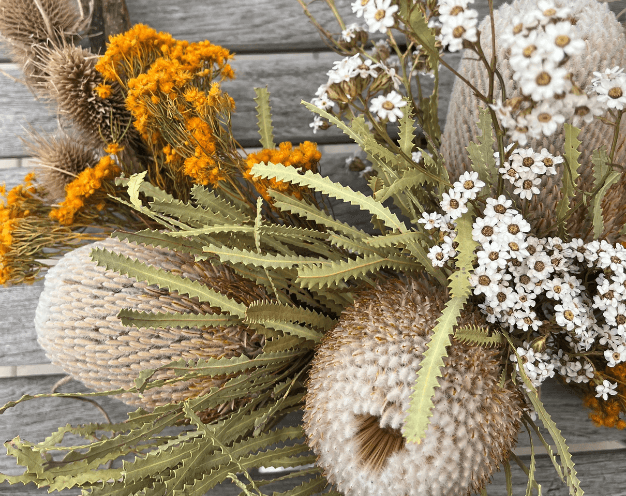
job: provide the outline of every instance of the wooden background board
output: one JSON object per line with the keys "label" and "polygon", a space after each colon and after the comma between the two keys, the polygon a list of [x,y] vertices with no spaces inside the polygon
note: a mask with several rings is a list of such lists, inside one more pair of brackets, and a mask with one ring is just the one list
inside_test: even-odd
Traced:
{"label": "wooden background board", "polygon": [[[237,102],[237,111],[233,119],[235,135],[246,147],[259,146],[254,115],[253,87],[267,85],[271,93],[277,141],[309,139],[323,143],[323,172],[332,178],[362,191],[368,190],[365,181],[345,167],[345,159],[354,151],[345,135],[333,129],[313,135],[308,125],[313,118],[299,103],[301,99],[310,100],[318,86],[326,81],[326,73],[338,56],[328,50],[303,14],[296,0],[189,0],[185,2],[167,0],[127,0],[132,23],[143,22],[159,30],[168,31],[178,38],[193,41],[208,39],[238,53],[234,64],[238,79],[227,83],[227,89]],[[594,428],[578,398],[552,380],[543,387],[543,398],[547,408],[576,451],[574,457],[586,494],[602,496],[626,495],[626,436],[624,432]],[[16,288],[0,288],[0,405],[25,393],[47,392],[62,375],[49,362],[37,343],[32,319],[42,283]],[[17,136],[24,136],[23,127],[32,127],[40,131],[53,131],[57,125],[55,113],[45,103],[35,101],[27,88],[0,74],[0,183],[6,180],[8,187],[17,184],[29,169],[27,154]],[[63,423],[101,422],[101,415],[93,406],[69,400],[49,399],[23,405],[0,416],[0,441],[19,435],[33,441],[39,440]],[[538,479],[543,485],[544,494],[565,495],[567,491],[556,478],[551,464],[545,456],[538,460]],[[334,211],[340,219],[371,231],[368,220],[355,206],[333,203]],[[121,420],[131,408],[113,399],[106,398],[100,401],[114,420]],[[322,0],[311,3],[311,11],[334,32],[338,31]],[[442,77],[440,119],[443,124],[453,78],[444,72]],[[39,495],[44,492],[35,488],[1,484],[0,495]],[[6,50],[0,49],[0,70],[19,79],[19,70],[10,63]],[[505,495],[503,474],[498,474],[488,493],[492,496]],[[16,473],[12,460],[0,455],[0,472]],[[610,2],[611,9],[617,13],[626,8],[626,0]],[[335,0],[341,13],[349,13],[350,0]],[[488,0],[478,0],[474,5],[483,16],[487,11]],[[221,496],[240,493],[231,486],[212,493]],[[453,67],[459,63],[459,53],[446,55]],[[62,391],[82,390],[78,383],[69,383]],[[527,436],[520,436],[520,454],[528,445]],[[514,477],[518,484],[523,481],[522,472],[514,467]],[[348,14],[346,22],[357,21]],[[496,7],[504,1],[495,0]],[[518,488],[516,494],[525,494]]]}

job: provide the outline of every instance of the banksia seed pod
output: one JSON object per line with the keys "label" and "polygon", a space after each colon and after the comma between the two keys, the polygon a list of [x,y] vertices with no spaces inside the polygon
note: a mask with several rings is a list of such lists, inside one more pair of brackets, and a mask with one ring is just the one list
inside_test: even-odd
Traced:
{"label": "banksia seed pod", "polygon": [[[214,266],[207,262],[195,262],[193,257],[168,250],[133,244],[111,238],[75,250],[65,255],[46,275],[44,286],[36,311],[35,324],[39,342],[52,362],[74,378],[95,390],[130,388],[141,370],[158,367],[173,360],[240,356],[254,357],[261,352],[264,338],[245,326],[237,325],[215,328],[187,328],[149,329],[123,326],[117,315],[123,307],[142,311],[211,314],[216,312],[207,304],[181,295],[156,288],[96,265],[90,258],[92,248],[103,248],[202,283],[242,303],[268,298],[263,289],[237,276],[224,266]],[[128,393],[120,396],[124,401],[151,409],[175,401],[180,401],[206,393],[210,388],[222,385],[227,378],[209,377],[144,391],[142,397]],[[203,420],[208,421],[238,405],[227,404],[214,411],[203,412]],[[173,377],[173,371],[158,371],[155,379]]]}
{"label": "banksia seed pod", "polygon": [[[347,496],[388,494],[430,496],[456,496],[470,494],[483,488],[515,443],[521,416],[521,399],[512,385],[499,386],[500,367],[495,351],[452,341],[434,398],[434,411],[422,444],[404,442],[401,432],[409,404],[411,391],[427,342],[445,303],[444,291],[435,291],[421,282],[402,283],[396,280],[364,293],[343,313],[337,326],[324,337],[312,362],[304,415],[306,435],[328,480]],[[483,321],[478,311],[467,311],[459,320],[459,325],[478,325]]]}
{"label": "banksia seed pod", "polygon": [[79,138],[75,136],[61,135],[56,135],[43,136],[31,131],[27,140],[23,141],[32,154],[34,161],[38,166],[37,175],[41,184],[45,186],[46,193],[52,200],[62,200],[65,196],[65,186],[74,180],[78,174],[87,168],[94,167],[98,161],[97,153]]}
{"label": "banksia seed pod", "polygon": [[[79,47],[65,45],[61,47],[51,47],[44,50],[41,57],[44,61],[43,70],[46,74],[45,95],[57,103],[59,113],[69,120],[85,138],[106,144],[116,142],[123,144],[131,140],[138,142],[139,138],[131,122],[131,115],[126,106],[122,92],[117,83],[111,83],[112,93],[106,98],[101,98],[95,89],[104,83],[104,78],[95,68],[98,57]],[[124,132],[124,139],[119,139]]]}
{"label": "banksia seed pod", "polygon": [[[626,67],[626,35],[623,27],[609,9],[607,4],[592,0],[554,0],[556,7],[568,7],[571,11],[570,21],[586,46],[582,53],[571,57],[563,67],[572,72],[574,82],[586,92],[590,87],[594,71],[602,71],[615,66]],[[447,113],[448,117],[442,136],[441,151],[452,180],[456,180],[462,172],[472,169],[466,148],[471,140],[476,142],[479,134],[477,123],[479,118],[478,109],[483,105],[474,95],[471,89],[458,78],[454,84]],[[506,85],[507,99],[522,94],[514,78],[509,61],[509,50],[503,48],[502,34],[512,29],[514,18],[537,8],[537,0],[518,0],[510,4],[504,4],[494,12],[498,66]],[[563,165],[558,165],[558,175],[544,177],[540,187],[540,194],[533,197],[527,209],[529,221],[536,233],[555,225],[556,205],[561,196]],[[610,151],[613,129],[595,118],[591,123],[582,125],[579,138],[582,142],[579,148],[581,152],[578,186],[587,192],[594,188],[591,158],[592,152],[603,145]],[[605,224],[603,236],[611,243],[617,242],[619,232],[626,221],[626,174],[612,186],[602,202]],[[458,71],[484,94],[488,94],[489,83],[486,69],[473,53],[467,52],[460,64]],[[569,220],[568,231],[571,236],[591,240],[593,231],[590,223],[586,221],[587,207],[583,205]],[[530,140],[526,146],[538,151],[545,147],[550,153],[560,155],[563,151],[564,133],[558,131],[551,136]],[[490,21],[489,16],[480,23],[481,43],[486,59],[490,61],[492,44]],[[624,163],[626,156],[626,146],[619,146],[613,162]],[[621,127],[623,134],[626,129],[626,120]],[[495,94],[499,94],[500,88],[497,82]],[[574,201],[580,201],[580,193]]]}
{"label": "banksia seed pod", "polygon": [[27,79],[32,83],[41,75],[37,56],[33,49],[36,45],[47,46],[51,43],[72,42],[76,34],[86,27],[87,19],[81,16],[78,2],[67,0],[40,0],[36,2],[32,0],[0,0],[0,33],[6,40],[12,49],[14,61],[22,66]]}

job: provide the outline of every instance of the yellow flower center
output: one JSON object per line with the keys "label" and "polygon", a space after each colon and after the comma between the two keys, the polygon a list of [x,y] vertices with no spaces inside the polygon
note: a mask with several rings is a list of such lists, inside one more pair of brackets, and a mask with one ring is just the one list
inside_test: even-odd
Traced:
{"label": "yellow flower center", "polygon": [[566,46],[570,43],[571,39],[566,35],[560,35],[556,37],[555,42],[556,46],[562,48]]}
{"label": "yellow flower center", "polygon": [[542,72],[536,77],[536,81],[537,85],[541,86],[545,86],[548,85],[551,81],[551,77],[546,71]]}
{"label": "yellow flower center", "polygon": [[454,38],[461,38],[466,31],[464,27],[462,26],[457,26],[453,31],[452,33]]}
{"label": "yellow flower center", "polygon": [[608,92],[608,96],[614,99],[618,99],[618,98],[622,97],[623,93],[622,89],[619,87],[612,87]]}
{"label": "yellow flower center", "polygon": [[382,105],[382,107],[386,110],[391,110],[395,108],[395,106],[392,102],[387,100]]}
{"label": "yellow flower center", "polygon": [[386,15],[386,11],[383,9],[379,9],[375,14],[374,18],[378,21],[382,20],[385,16]]}

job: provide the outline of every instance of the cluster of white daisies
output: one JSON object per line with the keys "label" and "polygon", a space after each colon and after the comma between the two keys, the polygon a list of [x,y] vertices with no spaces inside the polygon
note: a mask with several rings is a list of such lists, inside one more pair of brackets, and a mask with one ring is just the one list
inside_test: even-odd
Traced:
{"label": "cluster of white daisies", "polygon": [[[513,206],[513,202],[502,195],[497,198],[487,198],[482,214],[473,222],[472,237],[477,243],[477,266],[470,278],[474,294],[485,299],[479,306],[489,323],[498,323],[503,329],[527,333],[529,339],[542,337],[541,330],[551,329],[544,352],[535,351],[527,341],[517,351],[523,358],[525,372],[534,385],[539,385],[547,378],[559,373],[569,382],[589,382],[594,376],[593,364],[583,356],[589,351],[602,351],[609,368],[626,361],[626,249],[621,245],[611,245],[604,240],[585,243],[581,238],[566,242],[556,237],[540,238],[530,235],[531,226]],[[428,230],[437,229],[443,242],[432,247],[428,254],[434,267],[442,267],[456,255],[456,219],[468,211],[467,203],[475,199],[484,185],[476,172],[465,172],[443,196],[440,205],[444,213],[424,213],[419,221]],[[550,155],[545,149],[540,153],[527,149],[515,151],[507,165],[499,170],[506,177],[517,182],[534,181],[530,175],[555,174],[554,168],[563,158]],[[599,396],[614,395],[617,385],[605,382],[595,388]],[[539,192],[520,183],[515,192],[523,199]],[[559,349],[554,337],[555,330],[559,329],[570,351]],[[510,358],[517,363],[517,357],[513,354]]]}

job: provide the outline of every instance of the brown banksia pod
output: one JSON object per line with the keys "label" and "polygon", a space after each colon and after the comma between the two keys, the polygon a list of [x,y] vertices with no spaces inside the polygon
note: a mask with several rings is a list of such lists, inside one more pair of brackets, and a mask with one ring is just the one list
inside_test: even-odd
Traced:
{"label": "brown banksia pod", "polygon": [[[154,329],[123,326],[117,315],[121,309],[128,308],[143,312],[212,314],[219,310],[192,298],[157,288],[97,265],[89,256],[94,248],[106,249],[195,281],[199,282],[244,304],[268,298],[263,289],[235,275],[228,268],[194,260],[192,256],[164,249],[151,247],[110,238],[77,249],[65,255],[46,275],[44,286],[36,311],[35,324],[39,342],[52,362],[73,378],[98,391],[134,387],[134,380],[142,370],[153,369],[177,359],[190,360],[241,356],[254,357],[262,351],[264,338],[245,326],[237,324],[214,328],[200,327]],[[147,390],[141,396],[128,393],[119,396],[127,403],[150,409],[169,403],[196,397],[225,382],[226,377],[205,377]],[[203,413],[203,420],[208,421],[239,406],[231,403]],[[173,377],[173,370],[159,370],[154,379]]]}
{"label": "brown banksia pod", "polygon": [[32,131],[24,142],[26,146],[32,154],[37,168],[37,175],[39,183],[45,186],[45,190],[48,197],[54,200],[63,200],[65,196],[65,186],[74,180],[80,172],[87,168],[94,167],[98,162],[99,158],[96,151],[83,141],[80,137],[62,134],[44,136]]}
{"label": "brown banksia pod", "polygon": [[[564,66],[573,76],[573,80],[584,92],[590,88],[594,72],[602,72],[615,66],[626,67],[626,35],[623,27],[606,4],[593,0],[578,0],[574,2],[563,0],[554,0],[556,7],[568,7],[571,12],[569,20],[578,34],[585,42],[585,48],[581,54],[570,57]],[[471,170],[471,163],[466,148],[471,141],[477,142],[480,132],[477,126],[479,118],[479,108],[484,106],[465,83],[457,79],[454,84],[447,113],[448,117],[442,136],[441,151],[452,181],[456,180],[463,171]],[[503,48],[502,34],[512,29],[515,18],[537,8],[537,0],[518,0],[494,10],[498,67],[506,86],[507,99],[522,95],[510,65],[508,49]],[[532,225],[534,232],[543,232],[552,226],[556,226],[555,218],[556,206],[561,197],[563,164],[557,167],[557,176],[543,176],[539,194],[534,196],[529,202],[527,219]],[[610,150],[614,129],[595,118],[591,123],[583,123],[578,139],[582,141],[579,172],[578,187],[585,191],[591,191],[594,186],[591,160],[593,151],[603,146]],[[626,221],[626,174],[609,189],[602,202],[605,225],[603,237],[613,244],[617,241],[619,232]],[[457,70],[482,93],[488,94],[489,82],[486,70],[475,54],[466,51]],[[568,221],[568,232],[573,237],[580,237],[589,242],[593,237],[593,228],[587,218],[587,206],[582,206]],[[564,134],[561,127],[552,136],[532,139],[522,148],[531,147],[537,152],[544,148],[554,155],[562,155],[564,143]],[[489,16],[479,24],[481,47],[490,61],[492,44],[490,21]],[[615,155],[614,163],[624,163],[626,156],[626,148],[622,142]],[[622,120],[622,136],[626,130],[626,121]],[[497,81],[495,94],[499,95],[500,87]],[[580,192],[573,201],[578,202],[581,198]]]}
{"label": "brown banksia pod", "polygon": [[[486,486],[495,470],[507,457],[516,440],[520,424],[522,404],[519,394],[511,384],[499,385],[501,368],[495,351],[454,341],[450,344],[433,401],[434,409],[425,437],[420,444],[406,442],[401,434],[409,405],[411,391],[428,341],[445,304],[445,292],[434,290],[423,281],[402,282],[394,280],[361,294],[343,314],[337,326],[324,337],[312,362],[304,418],[307,437],[328,480],[348,496],[390,494],[424,496],[458,496],[471,494]],[[484,322],[479,312],[468,310],[459,318],[459,325],[479,325]]]}

